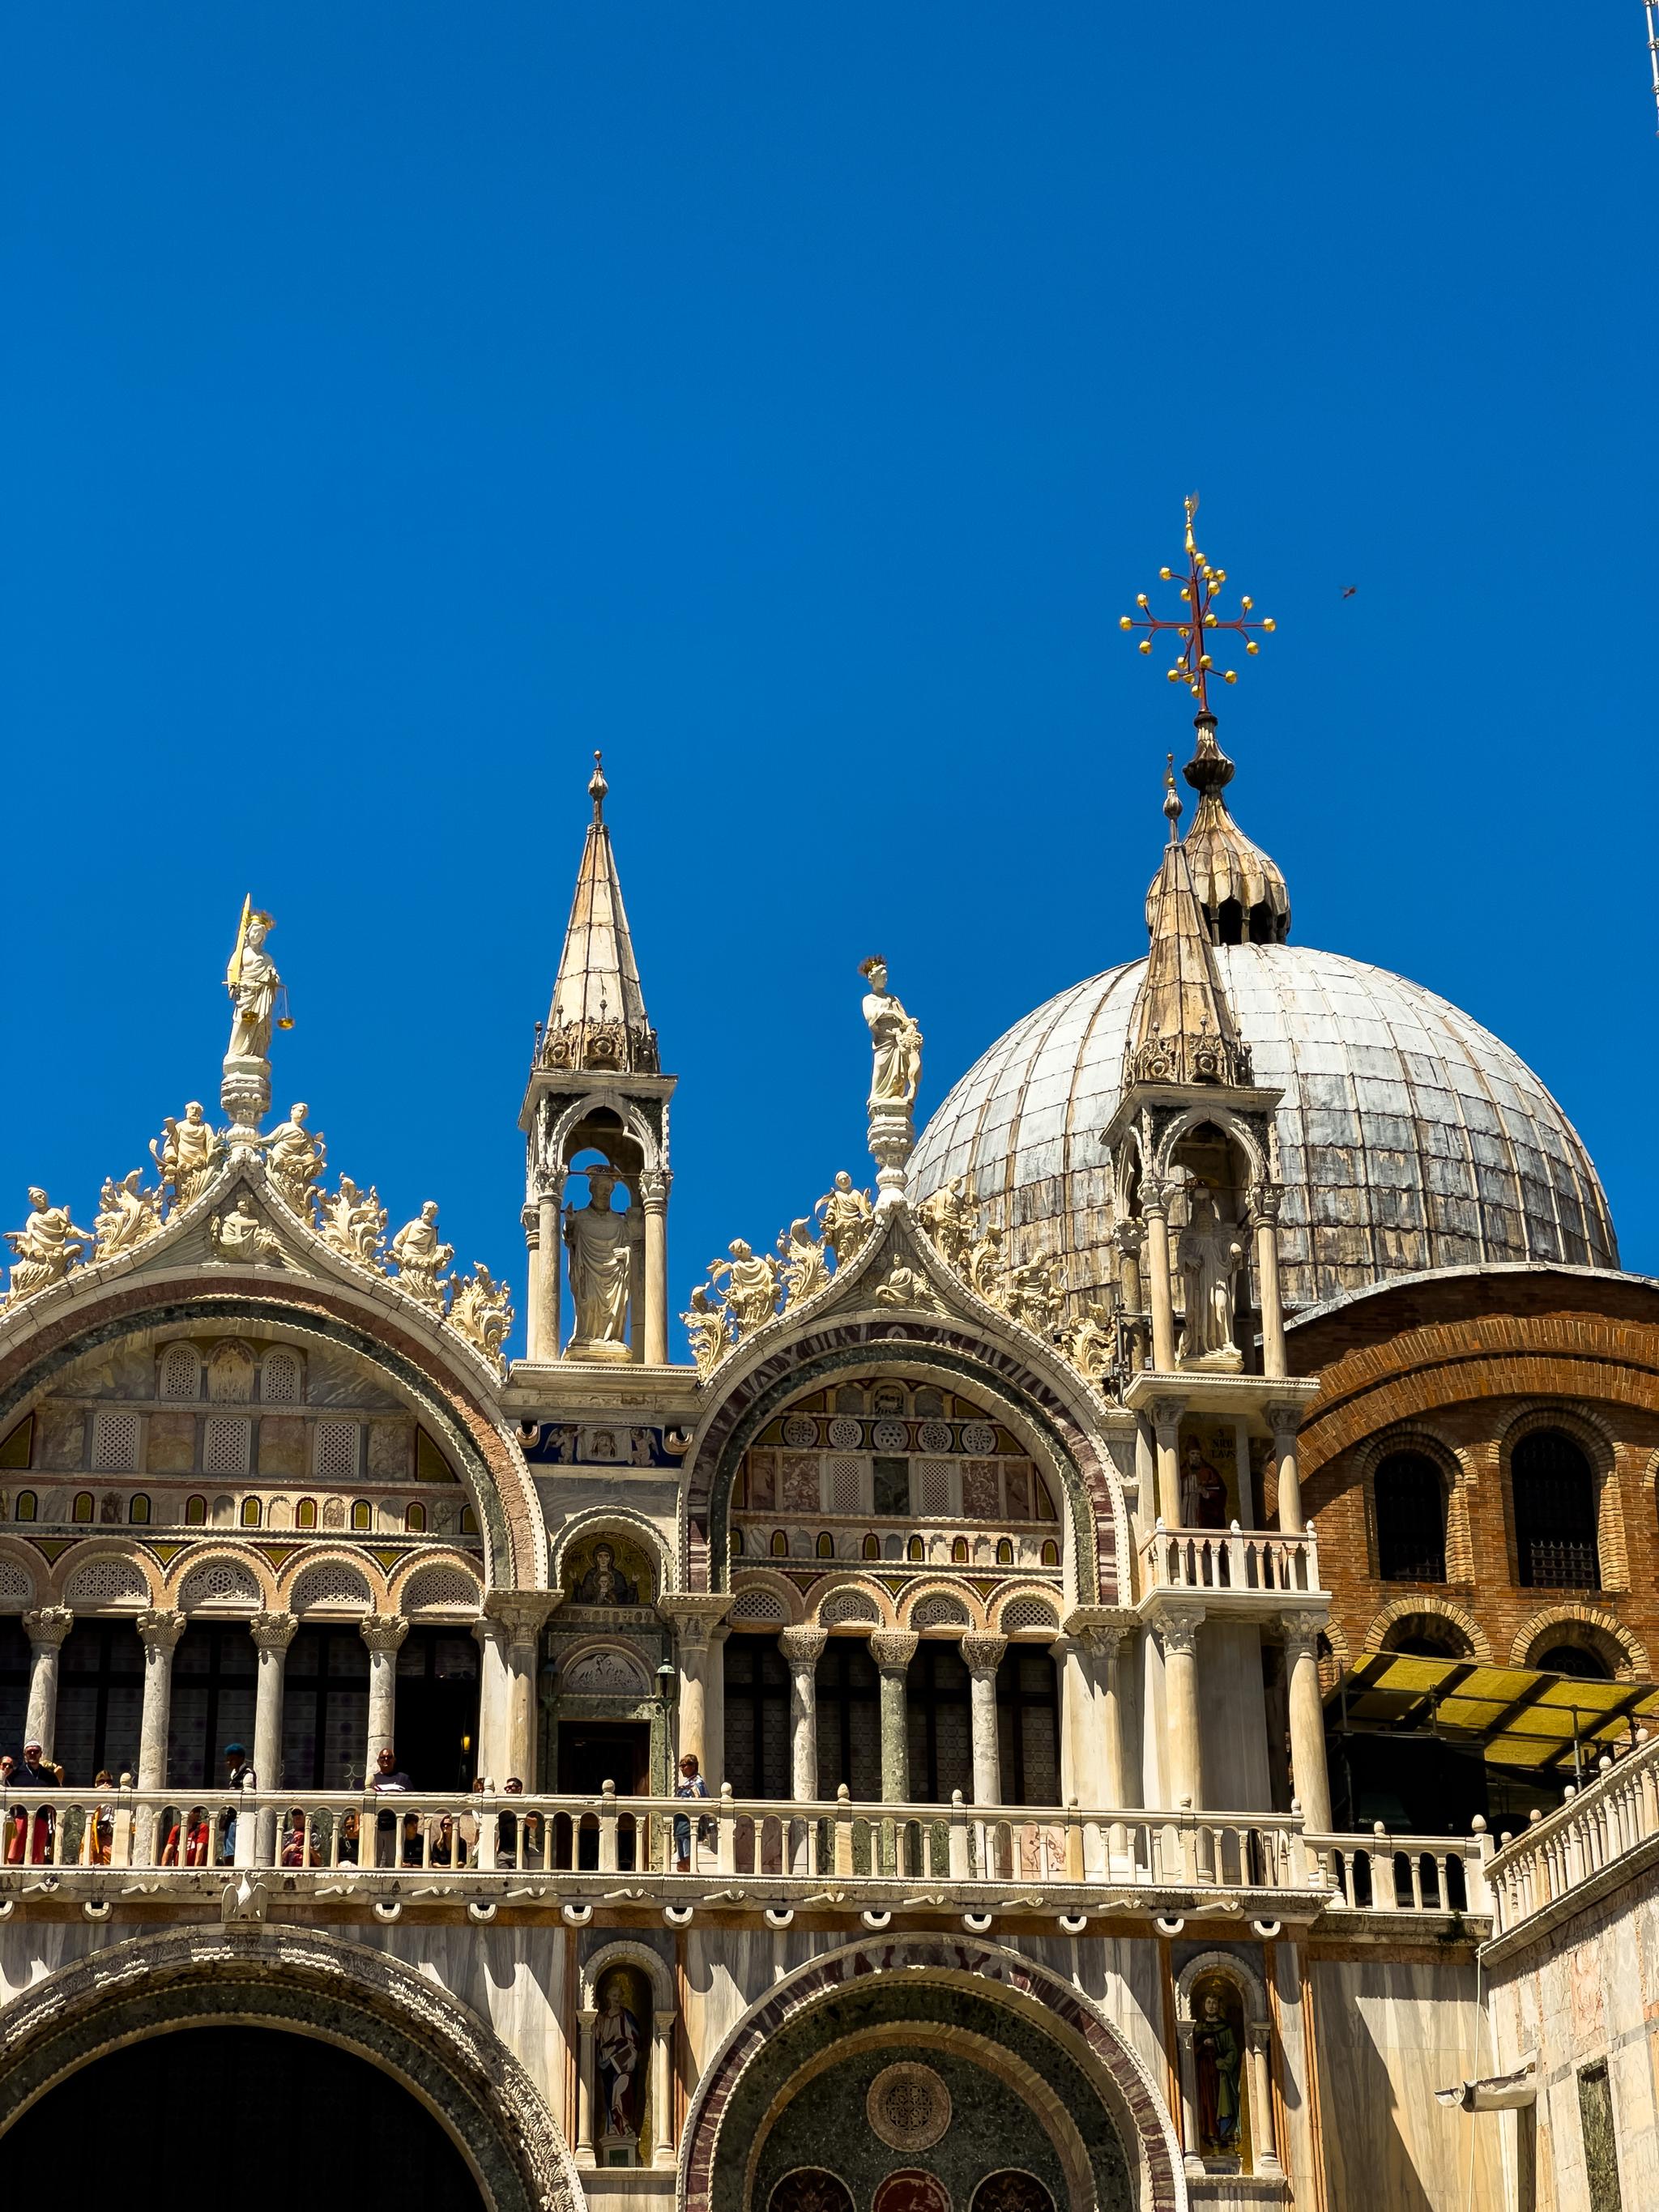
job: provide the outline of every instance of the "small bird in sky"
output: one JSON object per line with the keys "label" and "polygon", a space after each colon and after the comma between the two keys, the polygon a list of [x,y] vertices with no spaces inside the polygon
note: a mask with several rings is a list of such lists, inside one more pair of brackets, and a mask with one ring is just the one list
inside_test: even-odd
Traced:
{"label": "small bird in sky", "polygon": [[1344,588],[1341,596],[1345,599],[1348,599],[1356,595],[1358,586],[1349,586]]}

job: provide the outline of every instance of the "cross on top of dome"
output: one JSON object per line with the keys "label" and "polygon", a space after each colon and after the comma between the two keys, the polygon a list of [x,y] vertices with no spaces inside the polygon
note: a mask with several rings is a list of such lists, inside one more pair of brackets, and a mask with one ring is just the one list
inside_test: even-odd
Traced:
{"label": "cross on top of dome", "polygon": [[[1185,682],[1204,713],[1208,711],[1207,683],[1215,664],[1209,646],[1223,632],[1237,635],[1244,641],[1244,652],[1252,657],[1260,653],[1256,633],[1273,633],[1277,623],[1271,618],[1249,619],[1254,603],[1249,596],[1242,597],[1240,615],[1225,619],[1214,611],[1215,592],[1226,582],[1225,571],[1209,563],[1196,545],[1193,526],[1199,497],[1195,493],[1184,501],[1186,572],[1179,591],[1185,611],[1171,619],[1152,615],[1147,593],[1136,596],[1141,617],[1124,616],[1119,624],[1125,632],[1145,631],[1139,651],[1150,656],[1155,636],[1171,631],[1181,640],[1181,652],[1167,675],[1171,683]],[[1237,671],[1224,668],[1221,678],[1229,684],[1237,682]],[[1174,581],[1176,571],[1166,566],[1159,571],[1161,580]]]}

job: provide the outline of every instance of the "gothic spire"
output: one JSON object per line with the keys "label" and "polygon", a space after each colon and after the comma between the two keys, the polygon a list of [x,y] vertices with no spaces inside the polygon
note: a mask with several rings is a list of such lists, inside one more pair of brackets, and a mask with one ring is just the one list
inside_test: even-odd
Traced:
{"label": "gothic spire", "polygon": [[594,808],[582,855],[561,963],[541,1047],[541,1062],[548,1067],[611,1073],[658,1073],[658,1042],[647,1015],[610,834],[602,812],[609,787],[603,775],[601,754],[595,750],[595,770],[587,787]]}
{"label": "gothic spire", "polygon": [[1223,794],[1236,767],[1217,743],[1215,717],[1206,708],[1195,717],[1196,744],[1194,757],[1182,769],[1184,779],[1199,795],[1196,814],[1184,842],[1194,893],[1205,915],[1212,943],[1285,942],[1289,933],[1291,905],[1285,877],[1276,863],[1232,820]]}
{"label": "gothic spire", "polygon": [[1182,808],[1170,756],[1164,810],[1170,826],[1162,866],[1148,897],[1151,945],[1146,966],[1132,1012],[1124,1081],[1179,1085],[1211,1085],[1248,1086],[1251,1079],[1249,1049],[1241,1041],[1220,976],[1206,923],[1195,895],[1186,847],[1177,833]]}

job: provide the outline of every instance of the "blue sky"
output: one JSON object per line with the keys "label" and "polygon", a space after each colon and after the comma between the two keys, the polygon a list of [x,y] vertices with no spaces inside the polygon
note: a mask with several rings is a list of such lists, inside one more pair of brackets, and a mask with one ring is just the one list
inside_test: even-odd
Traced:
{"label": "blue sky", "polygon": [[31,1180],[89,1219],[100,1176],[137,1164],[163,1113],[215,1091],[228,1024],[221,979],[243,891],[270,908],[299,1026],[277,1042],[279,1103],[305,1097],[340,1169],[378,1185],[398,1222],[432,1195],[459,1254],[524,1283],[519,1100],[556,963],[598,745],[651,1010],[679,1086],[670,1249],[675,1304],[732,1235],[769,1243],[864,1152],[859,958],[879,947],[928,1038],[924,1109],[1012,1020],[1060,988],[1140,950],[1165,750],[1186,750],[1188,718],[1115,622],[1178,547],[1181,495],[1202,490],[1205,548],[1280,626],[1223,709],[1237,813],[1290,875],[1298,939],[1396,968],[1468,1008],[1534,1063],[1575,1119],[1607,1181],[1628,1266],[1659,1271],[1649,1102],[1656,1085],[1649,803],[1659,166],[1639,6],[1187,7],[290,5],[10,10],[0,130],[0,700],[9,818],[0,976],[0,1212],[20,1221]]}

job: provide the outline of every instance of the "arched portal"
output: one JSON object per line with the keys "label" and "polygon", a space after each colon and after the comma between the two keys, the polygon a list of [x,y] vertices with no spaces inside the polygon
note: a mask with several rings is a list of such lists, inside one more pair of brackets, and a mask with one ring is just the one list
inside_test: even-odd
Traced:
{"label": "arched portal", "polygon": [[167,2194],[193,2203],[228,2197],[248,2212],[286,2212],[336,2190],[343,2172],[372,2177],[374,2196],[407,2212],[483,2212],[484,2200],[460,2150],[437,2119],[392,2076],[363,2059],[309,2037],[272,2027],[222,2025],[181,2031],[117,2047],[70,2074],[30,2106],[4,2137],[5,2161],[13,2172],[62,2172],[67,2145],[101,2148],[112,2169],[123,2149],[165,2170]]}
{"label": "arched portal", "polygon": [[[148,2043],[163,2054],[177,2037],[249,2029],[311,2039],[377,2068],[437,2126],[471,2178],[474,2197],[493,2212],[574,2212],[585,2201],[573,2160],[544,2100],[523,2065],[469,2008],[396,1958],[309,1929],[267,1926],[229,1929],[185,1928],[97,1950],[35,1983],[8,2008],[4,2056],[0,2060],[0,2140],[84,2070],[129,2046]],[[210,2106],[192,2092],[159,2103],[158,2115],[175,2110],[221,2148],[223,2192],[240,2202],[268,2139],[303,2130],[303,2118],[278,2098],[237,2109]],[[331,2196],[354,2174],[378,2198],[373,2162],[349,2148],[316,2179]],[[166,2164],[166,2139],[120,2147]]]}

